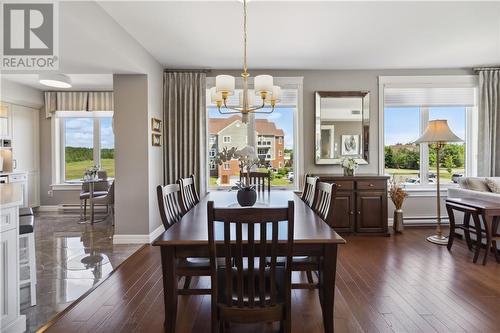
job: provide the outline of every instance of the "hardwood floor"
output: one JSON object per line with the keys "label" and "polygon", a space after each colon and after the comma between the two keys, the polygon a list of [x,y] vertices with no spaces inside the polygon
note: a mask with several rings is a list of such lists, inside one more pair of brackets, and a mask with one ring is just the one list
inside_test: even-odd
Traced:
{"label": "hardwood floor", "polygon": [[[500,267],[492,256],[487,266],[472,263],[472,253],[467,250],[463,240],[457,239],[451,252],[442,247],[427,242],[424,237],[433,231],[426,229],[405,230],[403,235],[387,237],[346,237],[348,243],[340,248],[337,273],[335,308],[335,332],[500,332]],[[163,305],[161,271],[159,249],[147,246],[130,258],[111,276],[84,299],[66,312],[45,331],[53,332],[163,332]],[[323,330],[317,291],[303,290],[294,290],[292,302],[292,331],[312,333]],[[208,332],[210,317],[210,296],[180,296],[179,301],[179,311],[177,323],[177,332]],[[277,325],[232,326],[230,332],[269,332],[277,330]],[[205,278],[196,281],[203,288],[210,284]],[[305,275],[293,277],[305,280]]]}

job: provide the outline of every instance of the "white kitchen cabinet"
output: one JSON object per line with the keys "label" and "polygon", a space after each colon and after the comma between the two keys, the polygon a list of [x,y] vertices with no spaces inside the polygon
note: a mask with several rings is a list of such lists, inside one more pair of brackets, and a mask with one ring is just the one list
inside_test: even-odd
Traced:
{"label": "white kitchen cabinet", "polygon": [[25,206],[34,207],[39,206],[39,128],[39,110],[14,104],[10,104],[12,116],[12,138],[13,160],[14,172],[25,172],[27,175],[26,185],[27,189],[27,194],[25,197]]}
{"label": "white kitchen cabinet", "polygon": [[12,184],[0,185],[0,191],[2,194],[0,201],[0,302],[1,325],[0,330],[3,333],[17,333],[24,332],[26,328],[26,320],[25,316],[20,314],[19,264],[19,212],[18,208],[21,203],[21,192],[19,188],[15,188],[13,183]]}
{"label": "white kitchen cabinet", "polygon": [[11,139],[12,133],[12,118],[11,105],[7,103],[4,103],[0,102],[0,139]]}

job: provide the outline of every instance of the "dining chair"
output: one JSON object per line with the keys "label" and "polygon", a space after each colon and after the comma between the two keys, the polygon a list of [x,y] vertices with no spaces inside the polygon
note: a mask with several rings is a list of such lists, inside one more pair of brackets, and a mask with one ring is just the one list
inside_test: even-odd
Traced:
{"label": "dining chair", "polygon": [[[249,177],[250,175],[250,184],[254,185],[257,192],[264,192],[266,189],[266,179],[267,181],[267,191],[269,192],[271,188],[271,172],[269,171],[267,172],[250,172]],[[244,181],[242,180],[247,177],[247,172],[240,172],[240,181]]]}
{"label": "dining chair", "polygon": [[[280,321],[281,332],[291,332],[291,268],[293,248],[294,220],[294,201],[288,201],[288,207],[280,208],[214,208],[214,202],[210,200],[207,204],[208,222],[208,230],[212,291],[211,303],[212,327],[212,332],[224,331],[226,324],[232,323],[247,323]],[[215,223],[223,223],[223,253],[216,253],[221,247],[216,247],[215,234]],[[278,255],[279,223],[286,223],[286,238],[279,239],[280,245],[284,252]],[[284,265],[278,265],[278,259],[285,257]],[[223,256],[226,261],[221,265],[217,258]]]}
{"label": "dining chair", "polygon": [[[335,200],[337,185],[333,183],[318,182],[316,178],[315,186],[314,197],[311,207],[316,214],[326,223],[333,212],[334,200]],[[317,285],[314,281],[312,271],[317,272],[319,269],[319,261],[317,257],[303,256],[298,257],[296,256],[292,258],[292,271],[305,271],[306,273],[308,284],[300,283],[296,283],[292,284],[292,288],[297,289],[312,289],[317,287]]]}
{"label": "dining chair", "polygon": [[[181,202],[181,193],[179,184],[170,184],[165,186],[159,185],[157,187],[157,195],[160,214],[165,230],[168,230],[171,226],[180,221],[183,215],[184,215]],[[178,261],[178,266],[177,271],[179,280],[183,277],[185,278],[184,282],[183,291],[179,294],[198,294],[202,293],[206,294],[210,294],[209,289],[189,289],[192,277],[193,276],[210,276],[210,271],[209,258],[183,258]]]}
{"label": "dining chair", "polygon": [[301,199],[310,207],[312,207],[316,191],[315,192],[317,181],[318,183],[319,177],[309,176],[311,175],[307,174],[305,176],[304,189],[302,193]]}
{"label": "dining chair", "polygon": [[179,178],[178,182],[180,189],[180,196],[182,205],[181,206],[184,214],[197,204],[200,201],[199,196],[196,190],[195,179],[194,174],[186,178]]}
{"label": "dining chair", "polygon": [[91,199],[88,200],[91,200],[94,204],[95,205],[105,205],[107,213],[111,218],[112,225],[114,225],[114,189],[115,183],[113,180],[110,185],[108,190],[105,195],[95,196]]}
{"label": "dining chair", "polygon": [[[90,192],[89,183],[83,181],[82,187],[79,198],[80,198],[80,220],[84,220],[87,214],[86,215],[87,206],[87,202],[90,198]],[[104,180],[94,183],[94,187],[93,196],[96,197],[103,196],[107,194],[109,189],[109,184],[107,180]]]}

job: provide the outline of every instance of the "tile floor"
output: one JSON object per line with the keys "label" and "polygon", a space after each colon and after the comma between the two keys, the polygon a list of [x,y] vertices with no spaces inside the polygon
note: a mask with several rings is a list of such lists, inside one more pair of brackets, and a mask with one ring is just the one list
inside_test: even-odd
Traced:
{"label": "tile floor", "polygon": [[27,332],[34,332],[56,314],[61,311],[93,286],[101,281],[121,263],[142,246],[140,245],[112,245],[113,227],[109,219],[93,226],[86,224],[78,224],[79,218],[78,211],[64,212],[52,211],[35,213],[35,234],[37,270],[37,306],[30,307],[29,287],[21,287],[21,312],[27,316]]}

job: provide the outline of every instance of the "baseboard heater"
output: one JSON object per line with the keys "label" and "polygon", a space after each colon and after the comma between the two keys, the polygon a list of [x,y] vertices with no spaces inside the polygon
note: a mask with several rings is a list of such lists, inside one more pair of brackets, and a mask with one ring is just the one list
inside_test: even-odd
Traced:
{"label": "baseboard heater", "polygon": [[[58,209],[59,210],[71,212],[75,211],[79,212],[80,210],[80,205],[78,204],[59,204],[61,205],[57,205]],[[106,211],[106,206],[100,205],[95,205],[94,208],[95,211]],[[90,207],[88,203],[87,205],[87,212],[91,211],[90,210]]]}

